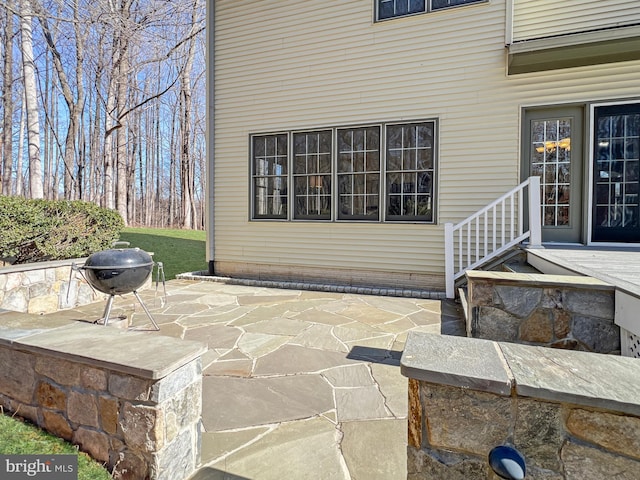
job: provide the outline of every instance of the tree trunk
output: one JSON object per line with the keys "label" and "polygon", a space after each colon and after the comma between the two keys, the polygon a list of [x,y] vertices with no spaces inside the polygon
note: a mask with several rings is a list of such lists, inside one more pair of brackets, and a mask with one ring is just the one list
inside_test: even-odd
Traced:
{"label": "tree trunk", "polygon": [[23,90],[22,101],[22,107],[20,117],[20,123],[18,141],[18,149],[16,165],[15,195],[22,196],[24,191],[24,176],[22,175],[23,171],[24,146],[26,122],[26,102]]}
{"label": "tree trunk", "polygon": [[[116,168],[117,172],[116,177],[116,208],[121,215],[126,225],[129,223],[129,219],[127,209],[127,180],[128,176],[127,172],[128,150],[127,140],[128,128],[128,120],[127,116],[122,116],[118,116],[119,127],[116,132]],[[119,112],[124,112],[127,104],[128,69],[128,54],[126,46],[126,39],[121,45],[119,67],[116,73],[117,77],[116,84],[116,100]]]}
{"label": "tree trunk", "polygon": [[115,89],[115,79],[111,76],[107,94],[107,125],[106,123],[107,132],[104,139],[104,164],[103,168],[104,180],[103,199],[104,197],[104,207],[110,209],[114,209],[115,205],[114,184],[114,147],[114,141],[112,134],[117,127],[112,119],[113,124],[108,121],[112,113],[115,109],[116,102]]}
{"label": "tree trunk", "polygon": [[13,0],[5,0],[7,7],[5,10],[6,14],[6,25],[3,37],[4,53],[4,66],[2,96],[4,100],[3,103],[3,116],[2,145],[3,149],[2,154],[2,162],[0,174],[1,178],[0,185],[0,194],[4,193],[7,195],[11,193],[11,188],[13,157],[13,97],[12,93],[13,87],[13,45],[14,25],[12,9],[13,5]]}
{"label": "tree trunk", "polygon": [[191,21],[191,30],[189,34],[189,39],[186,62],[180,77],[180,97],[182,106],[181,131],[181,158],[181,184],[183,228],[193,228],[195,215],[194,192],[195,185],[194,178],[194,171],[195,157],[191,151],[192,119],[192,98],[191,77],[195,56],[195,49],[196,43],[194,35],[197,28],[196,22],[198,6],[198,0],[194,0]]}
{"label": "tree trunk", "polygon": [[42,169],[40,153],[40,132],[34,59],[32,37],[32,12],[30,0],[22,0],[21,4],[22,8],[21,29],[24,85],[27,113],[27,127],[29,162],[29,176],[30,198],[43,198],[43,186]]}

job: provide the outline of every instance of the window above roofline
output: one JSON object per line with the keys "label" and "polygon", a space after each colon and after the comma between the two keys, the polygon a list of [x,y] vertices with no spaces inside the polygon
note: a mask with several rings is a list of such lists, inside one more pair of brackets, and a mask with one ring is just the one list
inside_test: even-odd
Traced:
{"label": "window above roofline", "polygon": [[489,0],[375,0],[375,21],[380,22],[410,16],[412,16],[476,4],[489,2]]}

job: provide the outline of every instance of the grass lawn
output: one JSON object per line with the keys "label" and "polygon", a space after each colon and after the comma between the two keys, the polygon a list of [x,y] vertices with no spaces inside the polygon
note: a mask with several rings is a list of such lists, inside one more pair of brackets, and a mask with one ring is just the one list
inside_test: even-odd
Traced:
{"label": "grass lawn", "polygon": [[[138,247],[146,251],[153,252],[155,262],[163,262],[166,280],[174,279],[177,274],[194,271],[206,270],[205,241],[206,232],[202,231],[141,228],[126,228],[120,236],[120,240],[130,242],[130,247]],[[78,480],[108,480],[112,478],[105,469],[85,454],[78,451],[76,447],[39,429],[32,425],[11,417],[0,412],[0,454],[8,455],[13,454],[25,455],[38,454],[78,454]]]}
{"label": "grass lawn", "polygon": [[124,229],[120,236],[120,240],[130,242],[130,247],[138,247],[146,251],[154,253],[153,258],[156,262],[162,262],[167,280],[174,279],[177,274],[188,272],[207,270],[205,247],[206,232],[201,230],[158,229],[148,228],[130,228]]}
{"label": "grass lawn", "polygon": [[76,447],[39,429],[32,425],[4,414],[0,414],[0,452],[4,455],[18,455],[73,454],[78,456],[78,480],[108,480],[112,478],[108,471],[100,464],[91,459],[87,454],[78,451]]}

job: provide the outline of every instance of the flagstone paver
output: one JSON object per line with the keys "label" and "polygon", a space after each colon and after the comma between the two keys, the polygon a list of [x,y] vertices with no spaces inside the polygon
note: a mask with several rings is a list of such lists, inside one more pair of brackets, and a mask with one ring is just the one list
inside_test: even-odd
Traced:
{"label": "flagstone paver", "polygon": [[392,417],[392,413],[386,408],[384,398],[375,384],[370,386],[343,388],[335,388],[334,392],[338,418],[339,422],[349,421],[387,418]]}
{"label": "flagstone paver", "polygon": [[334,423],[323,417],[316,417],[300,421],[283,423],[243,449],[210,464],[213,468],[249,479],[273,480],[292,479],[346,479],[350,477],[339,447],[340,432]]}
{"label": "flagstone paver", "polygon": [[211,348],[227,348],[229,349],[234,348],[243,332],[241,329],[218,324],[209,326],[200,326],[196,328],[189,329],[184,333],[184,338],[190,340],[196,340],[207,344]]}
{"label": "flagstone paver", "polygon": [[[406,447],[404,443],[390,441],[389,439],[396,439],[406,436],[407,428],[407,419],[391,419],[389,420],[377,420],[350,422],[342,423],[343,438],[341,444],[341,449],[349,471],[351,480],[392,479],[406,479],[406,470],[407,458]],[[379,452],[373,455],[372,452]]]}
{"label": "flagstone paver", "polygon": [[295,375],[295,376],[264,378],[240,378],[216,376],[204,376],[203,381],[203,424],[206,431],[225,430],[310,418],[335,408],[332,387],[319,375]]}
{"label": "flagstone paver", "polygon": [[276,335],[297,335],[312,325],[310,322],[302,321],[296,319],[280,318],[276,318],[271,320],[259,322],[245,327],[245,332],[262,333]]}
{"label": "flagstone paver", "polygon": [[[148,333],[201,341],[210,349],[202,356],[203,396],[202,467],[192,480],[265,480],[278,479],[397,480],[406,479],[407,380],[400,374],[399,361],[409,331],[425,331],[457,335],[465,335],[460,309],[452,302],[419,298],[361,295],[305,290],[291,290],[187,280],[167,281],[167,298],[153,288],[140,293],[160,326],[160,331]],[[150,323],[134,298],[116,297],[111,316],[126,315],[137,328]],[[79,320],[90,321],[101,316],[105,304],[98,302],[63,314]]]}
{"label": "flagstone paver", "polygon": [[357,363],[357,360],[349,359],[345,353],[309,348],[297,345],[286,345],[269,354],[264,356],[256,361],[255,375],[267,376],[280,375],[291,375],[309,373],[317,373],[340,365],[353,364]]}
{"label": "flagstone paver", "polygon": [[290,341],[291,337],[288,336],[252,333],[244,333],[239,339],[237,343],[238,349],[252,359],[257,359],[276,350],[283,345]]}
{"label": "flagstone paver", "polygon": [[254,442],[268,432],[274,429],[276,425],[272,426],[226,431],[220,431],[213,433],[204,433],[202,437],[201,448],[201,461],[206,464],[213,460],[223,458],[233,452]]}
{"label": "flagstone paver", "polygon": [[357,387],[374,385],[375,381],[368,366],[362,363],[356,363],[356,364],[329,369],[322,373],[322,376],[334,387]]}
{"label": "flagstone paver", "polygon": [[304,347],[320,349],[347,353],[349,350],[348,346],[333,335],[333,327],[326,325],[311,325],[291,340],[291,344],[299,345]]}
{"label": "flagstone paver", "polygon": [[253,368],[253,361],[246,359],[248,360],[227,360],[214,362],[203,371],[204,375],[211,376],[219,375],[220,376],[227,376],[248,377],[252,374]]}

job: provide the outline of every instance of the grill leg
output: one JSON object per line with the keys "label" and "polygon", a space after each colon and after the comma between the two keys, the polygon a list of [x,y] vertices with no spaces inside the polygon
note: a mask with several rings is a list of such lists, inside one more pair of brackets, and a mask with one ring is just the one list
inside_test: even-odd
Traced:
{"label": "grill leg", "polygon": [[103,315],[104,322],[104,326],[107,326],[111,310],[114,297],[113,295],[110,295],[107,301],[107,302]]}
{"label": "grill leg", "polygon": [[156,331],[160,330],[159,326],[157,324],[153,318],[151,314],[142,300],[138,294],[137,291],[133,291],[133,293],[136,297],[142,307],[154,326]]}

